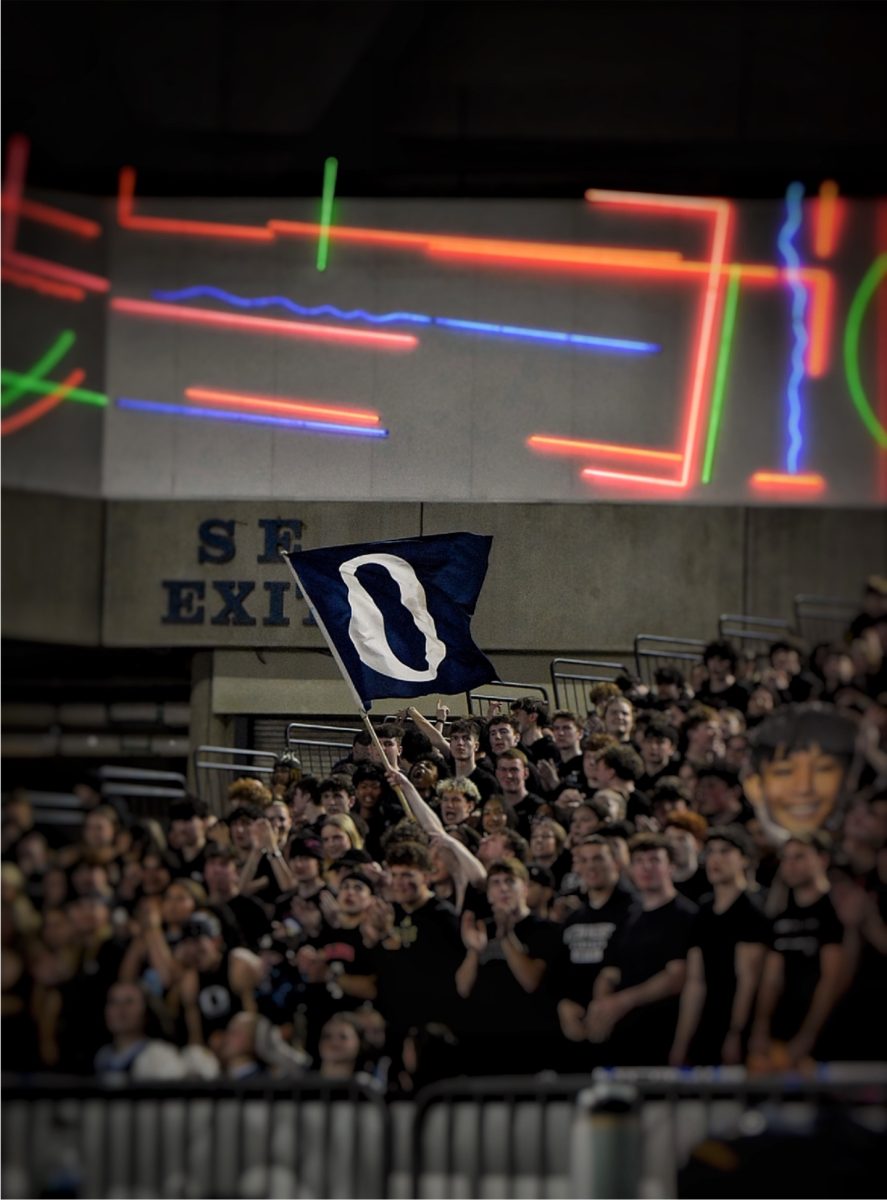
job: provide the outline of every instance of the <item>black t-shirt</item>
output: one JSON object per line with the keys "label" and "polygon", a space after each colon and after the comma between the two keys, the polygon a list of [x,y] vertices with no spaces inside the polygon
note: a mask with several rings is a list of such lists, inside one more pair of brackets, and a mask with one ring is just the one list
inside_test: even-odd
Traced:
{"label": "black t-shirt", "polygon": [[529,747],[520,742],[519,747],[533,764],[537,764],[544,758],[556,763],[560,762],[560,754],[550,734],[544,734]]}
{"label": "black t-shirt", "polygon": [[[556,1021],[553,997],[545,979],[537,990],[531,993],[525,990],[511,971],[496,933],[495,920],[487,919],[488,945],[479,957],[478,974],[473,990],[457,1011],[456,1022],[458,1028],[472,1034],[482,1033],[497,1037],[540,1034],[554,1032]],[[555,960],[559,949],[559,928],[551,922],[529,914],[515,925],[514,933],[527,955],[550,964]],[[515,1043],[515,1056],[520,1057],[520,1045]]]}
{"label": "black t-shirt", "polygon": [[704,867],[699,866],[694,874],[684,881],[674,881],[675,888],[682,895],[695,904],[699,904],[702,898],[711,893],[712,887],[708,880]]}
{"label": "black t-shirt", "polygon": [[570,999],[586,1006],[591,1000],[594,983],[601,968],[608,943],[632,906],[633,898],[629,892],[617,884],[610,897],[597,908],[586,902],[578,911],[567,918],[562,927],[562,952],[556,979],[557,997]]}
{"label": "black t-shirt", "polygon": [[700,704],[718,709],[733,708],[744,714],[747,708],[749,697],[749,690],[737,681],[724,690],[716,692],[710,690],[706,682],[696,694],[695,700]]}
{"label": "black t-shirt", "polygon": [[474,783],[480,793],[482,802],[485,802],[491,796],[499,793],[499,786],[494,774],[492,774],[485,766],[477,765],[467,778]]}
{"label": "black t-shirt", "polygon": [[258,951],[261,938],[270,932],[271,921],[264,906],[252,896],[238,895],[225,903],[211,906],[211,910],[217,914],[222,924],[222,933],[226,944],[230,949],[239,946]]}
{"label": "black t-shirt", "polygon": [[729,1030],[736,987],[736,947],[741,943],[770,945],[770,923],[746,891],[742,892],[724,912],[716,913],[714,896],[708,896],[700,905],[691,936],[691,946],[698,947],[702,956],[706,987],[706,999],[691,1053],[693,1063],[718,1063],[723,1043]]}
{"label": "black t-shirt", "polygon": [[[306,943],[318,951],[327,963],[343,975],[374,976],[378,973],[379,949],[365,947],[360,929],[333,928],[325,922],[319,934]],[[304,996],[307,1009],[309,1052],[315,1052],[316,1039],[322,1026],[335,1012],[356,1010],[365,1001],[343,993],[334,980],[330,983],[310,983],[305,985]]]}
{"label": "black t-shirt", "polygon": [[456,1001],[455,972],[462,960],[464,952],[455,908],[447,902],[432,898],[410,914],[399,905],[394,905],[395,920],[393,933],[397,948],[381,943],[378,958],[378,992],[377,1007],[392,1027],[402,1031],[413,1025],[419,1026],[435,1021],[451,1023]]}
{"label": "black t-shirt", "polygon": [[785,909],[773,921],[771,948],[782,955],[784,967],[783,989],[775,1010],[772,1023],[772,1036],[786,1041],[796,1035],[809,1009],[813,994],[820,978],[820,951],[824,945],[841,943],[843,939],[843,928],[829,896],[824,894],[811,905],[800,906],[792,894]]}
{"label": "black t-shirt", "polygon": [[[669,962],[686,958],[697,907],[678,893],[674,899],[655,909],[645,910],[639,905],[633,907],[610,940],[602,965],[616,967],[620,972],[620,991],[642,983],[663,971]],[[679,1005],[679,996],[675,995],[634,1009],[618,1022],[609,1041],[603,1048],[605,1060],[618,1064],[651,1066],[665,1064],[673,1040]]]}
{"label": "black t-shirt", "polygon": [[532,823],[536,818],[548,814],[550,810],[546,802],[539,796],[528,792],[522,800],[512,806],[513,811],[517,819],[517,830],[526,840],[530,839]]}
{"label": "black t-shirt", "polygon": [[207,850],[210,844],[205,844],[195,857],[187,862],[181,853],[167,855],[167,866],[173,879],[188,878],[204,886],[204,872]]}

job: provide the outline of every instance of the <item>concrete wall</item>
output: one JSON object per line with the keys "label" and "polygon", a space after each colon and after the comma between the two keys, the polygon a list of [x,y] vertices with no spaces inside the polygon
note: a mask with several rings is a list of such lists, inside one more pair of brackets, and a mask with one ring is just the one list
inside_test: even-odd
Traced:
{"label": "concrete wall", "polygon": [[23,640],[91,645],[99,645],[102,607],[102,553],[104,504],[97,500],[4,490],[2,505],[2,636]]}
{"label": "concrete wall", "polygon": [[876,510],[753,509],[615,505],[306,504],[242,501],[99,502],[8,492],[4,504],[3,634],[16,638],[115,646],[190,646],[220,650],[298,650],[311,652],[306,678],[319,679],[323,642],[282,563],[264,562],[271,521],[286,522],[291,544],[306,548],[465,529],[494,536],[491,564],[473,626],[478,644],[511,664],[499,673],[510,678],[525,656],[627,651],[636,632],[703,637],[712,635],[721,611],[791,617],[793,596],[800,592],[856,596],[864,576],[887,566],[887,517]]}

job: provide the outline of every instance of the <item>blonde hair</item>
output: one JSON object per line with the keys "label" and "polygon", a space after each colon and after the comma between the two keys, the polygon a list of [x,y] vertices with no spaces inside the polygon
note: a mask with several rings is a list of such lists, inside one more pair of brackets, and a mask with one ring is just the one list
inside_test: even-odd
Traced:
{"label": "blonde hair", "polygon": [[481,802],[481,794],[473,781],[466,777],[459,776],[441,781],[436,787],[436,795],[440,798],[447,794],[455,792],[462,794],[476,806]]}
{"label": "blonde hair", "polygon": [[353,820],[348,814],[336,813],[325,817],[321,824],[321,832],[326,826],[331,825],[343,831],[349,839],[353,849],[364,850],[364,840]]}

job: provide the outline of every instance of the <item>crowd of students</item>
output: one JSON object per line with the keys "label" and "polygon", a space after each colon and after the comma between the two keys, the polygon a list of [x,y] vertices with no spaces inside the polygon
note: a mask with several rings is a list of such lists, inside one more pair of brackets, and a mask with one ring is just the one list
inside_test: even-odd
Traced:
{"label": "crowd of students", "polygon": [[78,789],[87,810],[79,842],[51,848],[22,795],[11,796],[3,813],[3,1064],[6,1071],[125,1079],[246,1078],[314,1070],[404,1095],[446,1075],[589,1071],[594,1065],[745,1064],[753,1071],[805,1066],[815,1059],[887,1060],[887,617],[881,607],[854,622],[846,642],[806,659],[794,643],[775,643],[765,664],[745,662],[728,642],[713,642],[688,681],[674,668],[662,668],[649,688],[632,678],[591,686],[587,712],[553,711],[529,696],[476,719],[453,719],[442,705],[430,720],[413,707],[377,727],[378,744],[364,732],[324,779],[304,775],[294,753],[283,752],[269,781],[241,778],[229,787],[226,812],[213,816],[197,795],[172,804],[164,823],[137,819],[84,786]]}

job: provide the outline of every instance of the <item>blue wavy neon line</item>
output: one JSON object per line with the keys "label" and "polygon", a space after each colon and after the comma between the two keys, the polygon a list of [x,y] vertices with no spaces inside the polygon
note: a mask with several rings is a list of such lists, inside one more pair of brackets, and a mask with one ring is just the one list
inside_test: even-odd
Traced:
{"label": "blue wavy neon line", "polygon": [[118,408],[197,418],[231,421],[305,430],[310,432],[386,439],[390,435],[387,429],[367,429],[354,426],[255,413],[246,413],[191,406],[177,405],[128,397],[120,397],[115,401]]}
{"label": "blue wavy neon line", "polygon": [[494,336],[631,353],[657,353],[661,348],[658,344],[625,339],[612,338],[481,322],[406,312],[374,314],[361,309],[345,310],[329,305],[306,307],[286,297],[278,296],[251,298],[241,297],[209,285],[197,285],[176,291],[154,291],[153,298],[161,302],[174,303],[184,300],[207,297],[240,308],[282,307],[300,317],[331,316],[347,321],[360,320],[374,324],[407,323],[438,326],[460,332],[473,332]]}
{"label": "blue wavy neon line", "polygon": [[432,318],[426,315],[404,312],[396,312],[385,314],[372,314],[360,309],[345,311],[331,305],[306,307],[286,297],[276,296],[249,298],[241,297],[212,286],[199,285],[171,292],[155,291],[152,296],[158,301],[173,303],[183,300],[208,297],[235,307],[247,309],[273,307],[282,307],[299,316],[331,316],[346,320],[362,320],[375,324],[385,324],[393,322],[404,322],[427,325],[432,323]]}
{"label": "blue wavy neon line", "polygon": [[792,240],[800,227],[803,215],[802,210],[803,184],[796,182],[790,185],[786,193],[786,219],[778,235],[777,245],[789,272],[788,276],[792,294],[792,321],[793,343],[791,358],[791,370],[786,390],[789,443],[786,456],[786,471],[792,474],[798,473],[800,455],[803,443],[801,427],[802,404],[800,392],[800,386],[806,374],[805,355],[809,340],[805,322],[807,303],[807,289],[796,279],[795,272],[800,267],[800,260]]}

